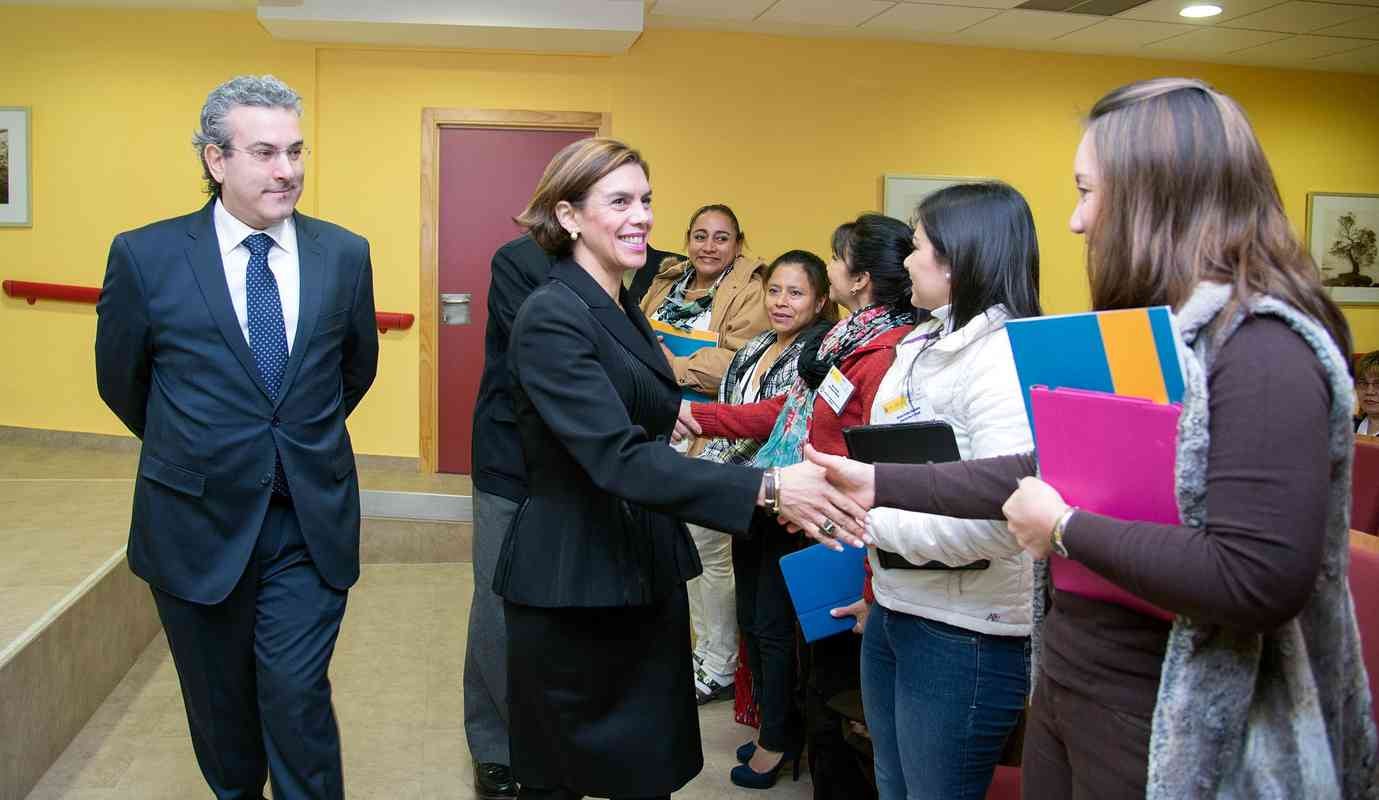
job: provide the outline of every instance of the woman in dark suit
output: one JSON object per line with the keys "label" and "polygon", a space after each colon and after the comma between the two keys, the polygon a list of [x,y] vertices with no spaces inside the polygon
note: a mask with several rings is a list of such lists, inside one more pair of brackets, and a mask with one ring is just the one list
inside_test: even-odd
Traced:
{"label": "woman in dark suit", "polygon": [[703,763],[692,678],[686,582],[700,573],[700,562],[682,519],[739,535],[747,530],[757,505],[778,506],[787,517],[829,518],[860,533],[861,510],[837,492],[797,491],[779,472],[686,459],[665,444],[677,418],[681,390],[644,317],[622,287],[623,272],[643,267],[652,219],[647,165],[636,151],[617,141],[593,138],[574,143],[554,156],[520,222],[557,261],[547,282],[523,304],[513,326],[509,362],[516,419],[531,489],[507,534],[496,570],[494,590],[504,598],[508,635],[511,764],[523,798],[666,797],[696,776]]}

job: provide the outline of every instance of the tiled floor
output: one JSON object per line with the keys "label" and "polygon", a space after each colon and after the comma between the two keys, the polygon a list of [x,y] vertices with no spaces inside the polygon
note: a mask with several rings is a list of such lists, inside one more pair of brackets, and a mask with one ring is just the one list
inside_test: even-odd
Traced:
{"label": "tiled floor", "polygon": [[[473,797],[469,760],[463,732],[460,681],[465,645],[465,628],[472,582],[469,564],[365,565],[359,584],[353,589],[331,673],[343,743],[347,796],[355,800],[456,800]],[[175,672],[163,637],[157,638],[27,800],[187,800],[209,797],[192,753]],[[678,797],[682,800],[764,796],[729,784],[734,747],[750,738],[750,730],[731,721],[731,703],[720,702],[701,712],[706,768]],[[807,773],[797,784],[786,780],[764,797],[780,800],[810,796]]]}

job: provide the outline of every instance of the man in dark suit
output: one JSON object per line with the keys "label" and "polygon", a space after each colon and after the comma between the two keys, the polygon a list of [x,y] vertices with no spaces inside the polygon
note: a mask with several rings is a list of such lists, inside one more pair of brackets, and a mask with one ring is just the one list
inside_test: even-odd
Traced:
{"label": "man in dark suit", "polygon": [[240,76],[214,89],[206,100],[195,139],[211,199],[200,211],[118,235],[113,242],[100,301],[95,348],[98,387],[103,400],[142,442],[128,550],[130,568],[150,584],[178,673],[197,760],[210,788],[219,800],[258,800],[270,776],[274,800],[333,800],[344,797],[339,742],[327,673],[351,585],[358,579],[359,496],[352,448],[345,421],[375,379],[378,346],[368,243],[343,228],[296,213],[307,153],[300,131],[301,98],[275,77]]}
{"label": "man in dark suit", "polygon": [[[481,800],[507,800],[516,796],[518,786],[511,776],[507,716],[506,640],[502,600],[492,590],[495,569],[505,532],[527,492],[527,476],[515,423],[507,358],[511,328],[519,308],[534,289],[545,283],[554,261],[528,234],[501,245],[492,258],[485,346],[485,362],[475,408],[473,435],[474,527],[473,544],[474,593],[471,605],[463,683],[466,737],[474,766],[476,792]],[[636,272],[633,287],[640,283],[639,299],[663,259],[675,255],[648,247],[647,265]]]}

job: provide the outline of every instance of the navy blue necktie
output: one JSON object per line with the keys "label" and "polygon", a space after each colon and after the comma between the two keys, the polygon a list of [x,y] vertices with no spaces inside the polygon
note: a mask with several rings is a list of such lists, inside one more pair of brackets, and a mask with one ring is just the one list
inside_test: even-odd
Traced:
{"label": "navy blue necktie", "polygon": [[[273,401],[277,400],[288,355],[282,306],[277,283],[268,265],[268,255],[274,241],[265,233],[256,233],[246,238],[243,243],[250,253],[246,276],[246,300],[250,348],[256,365]],[[288,490],[280,459],[275,451],[273,490],[275,494],[288,496]]]}

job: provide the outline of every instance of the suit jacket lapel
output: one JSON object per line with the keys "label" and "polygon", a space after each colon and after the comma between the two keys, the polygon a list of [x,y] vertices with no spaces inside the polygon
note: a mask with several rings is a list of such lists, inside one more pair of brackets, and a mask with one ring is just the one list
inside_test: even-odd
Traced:
{"label": "suit jacket lapel", "polygon": [[261,376],[232,305],[212,213],[214,203],[213,199],[193,220],[188,230],[187,258],[210,312],[226,343],[253,382],[268,399],[271,395]]}
{"label": "suit jacket lapel", "polygon": [[323,249],[317,238],[317,232],[310,219],[294,212],[299,264],[299,308],[297,329],[281,383],[277,404],[281,404],[299,370],[312,333],[315,329],[322,299],[325,266]]}
{"label": "suit jacket lapel", "polygon": [[640,310],[630,305],[626,290],[620,288],[620,299],[628,310],[625,312],[617,306],[598,283],[579,265],[568,259],[557,263],[552,272],[552,277],[569,286],[587,304],[596,320],[631,353],[672,385],[678,385],[667,361]]}

